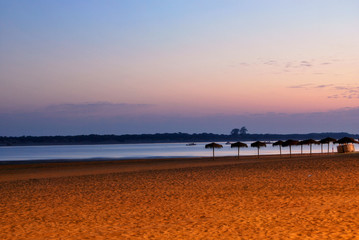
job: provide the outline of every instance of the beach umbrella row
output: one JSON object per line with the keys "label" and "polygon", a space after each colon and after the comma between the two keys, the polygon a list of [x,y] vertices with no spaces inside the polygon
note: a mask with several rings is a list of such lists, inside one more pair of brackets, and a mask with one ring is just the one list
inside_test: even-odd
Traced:
{"label": "beach umbrella row", "polygon": [[[231,143],[231,148],[238,148],[238,157],[239,159],[240,149],[241,148],[246,147],[247,149],[248,145],[246,144],[241,142],[237,142],[232,144]],[[208,144],[205,145],[206,150],[208,148],[209,148],[213,150],[213,160],[215,155],[214,149],[217,148],[222,148],[224,147],[220,144],[214,143],[215,142]],[[252,142],[251,147],[256,147],[258,150],[258,158],[259,156],[259,149],[262,147],[266,147],[266,144],[263,142],[257,141],[253,143]]]}
{"label": "beach umbrella row", "polygon": [[[205,145],[206,150],[208,148],[209,148],[213,150],[213,158],[214,160],[215,153],[214,149],[217,148],[222,148],[224,147],[220,144],[214,143],[215,142],[208,144]],[[231,143],[231,148],[238,148],[238,157],[239,159],[240,149],[241,148],[246,147],[247,149],[248,145],[246,144],[241,142],[237,142],[232,144]],[[258,149],[258,157],[259,155],[259,148],[262,146],[266,146],[266,144],[258,141],[256,142],[251,144],[252,147],[257,147]]]}
{"label": "beach umbrella row", "polygon": [[[288,140],[284,142],[280,140],[274,143],[273,142],[273,146],[280,146],[280,155],[281,153],[281,149],[282,145],[284,147],[289,146],[290,148],[290,156],[291,154],[291,146],[296,145],[301,145],[301,147],[304,145],[310,145],[310,156],[312,153],[312,144],[317,145],[321,144],[321,151],[323,154],[323,144],[328,144],[328,152],[329,154],[329,149],[330,143],[337,143],[342,144],[355,143],[359,144],[359,141],[358,141],[353,138],[348,137],[344,137],[338,140],[335,139],[330,137],[328,137],[318,141],[311,139],[309,139],[301,141],[292,140]],[[301,153],[303,153],[302,147],[301,149]]]}
{"label": "beach umbrella row", "polygon": [[[280,151],[280,155],[282,155],[282,151],[281,148],[284,147],[289,147],[290,155],[291,158],[292,154],[292,146],[300,145],[301,147],[301,154],[303,154],[303,145],[309,145],[310,147],[310,155],[312,155],[312,144],[317,145],[321,144],[321,151],[323,154],[323,144],[328,144],[328,154],[329,152],[329,147],[330,143],[348,144],[349,143],[358,143],[359,145],[359,141],[358,141],[353,138],[347,137],[337,140],[333,138],[328,137],[323,139],[322,138],[319,142],[313,139],[309,139],[301,141],[291,139],[284,141],[280,140],[276,142],[273,143],[272,146],[279,146]],[[238,148],[238,157],[239,159],[240,152],[240,148],[246,148],[249,146],[248,145],[242,142],[231,143],[231,148]],[[252,142],[251,147],[257,148],[257,153],[259,159],[259,151],[261,147],[266,147],[266,142],[257,141],[253,143]],[[214,142],[209,144],[205,145],[205,148],[211,148],[213,151],[213,160],[214,158],[214,149],[217,148],[222,148],[223,146]]]}

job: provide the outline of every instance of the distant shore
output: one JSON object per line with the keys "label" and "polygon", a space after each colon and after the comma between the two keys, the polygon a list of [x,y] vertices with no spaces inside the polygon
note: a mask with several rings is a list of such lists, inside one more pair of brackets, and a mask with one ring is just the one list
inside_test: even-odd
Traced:
{"label": "distant shore", "polygon": [[181,143],[204,142],[209,142],[218,141],[222,142],[233,141],[272,141],[292,139],[300,140],[309,139],[322,139],[327,137],[331,137],[337,139],[345,137],[359,138],[359,134],[352,134],[344,132],[328,132],[326,133],[289,134],[251,134],[249,133],[245,134],[231,135],[207,133],[195,133],[191,134],[185,133],[168,133],[146,134],[107,135],[99,135],[95,134],[85,135],[63,136],[32,136],[10,137],[0,136],[0,146],[30,146],[63,145],[77,145],[122,144],[154,143]]}

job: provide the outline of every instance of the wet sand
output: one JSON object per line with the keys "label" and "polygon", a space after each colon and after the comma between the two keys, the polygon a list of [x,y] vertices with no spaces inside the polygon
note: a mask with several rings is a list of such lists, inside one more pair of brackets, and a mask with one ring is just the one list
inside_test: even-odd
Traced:
{"label": "wet sand", "polygon": [[349,154],[319,155],[287,157],[289,156],[241,157],[238,161],[236,157],[217,158],[214,162],[211,158],[142,160],[130,161],[105,161],[0,165],[0,239],[355,239],[359,238],[359,153]]}

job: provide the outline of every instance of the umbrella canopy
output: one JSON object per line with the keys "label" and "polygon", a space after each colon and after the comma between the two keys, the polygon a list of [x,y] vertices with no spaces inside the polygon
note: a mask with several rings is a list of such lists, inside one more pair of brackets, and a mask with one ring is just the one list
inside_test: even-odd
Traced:
{"label": "umbrella canopy", "polygon": [[240,142],[236,142],[236,143],[231,144],[231,148],[237,148],[248,147],[248,145],[244,143]]}
{"label": "umbrella canopy", "polygon": [[299,141],[290,139],[288,140],[284,142],[283,142],[282,146],[285,147],[289,146],[298,145],[299,143]]}
{"label": "umbrella canopy", "polygon": [[206,150],[208,148],[209,148],[213,149],[213,160],[214,158],[214,149],[216,148],[222,148],[224,147],[220,144],[214,143],[215,142],[208,144],[205,145]]}
{"label": "umbrella canopy", "polygon": [[240,149],[240,148],[245,147],[246,147],[247,149],[248,145],[244,143],[238,141],[238,142],[231,144],[231,148],[238,148],[238,157],[239,159]]}
{"label": "umbrella canopy", "polygon": [[358,141],[353,138],[348,137],[344,137],[334,142],[335,143],[343,144],[354,143],[359,143],[359,141]]}
{"label": "umbrella canopy", "polygon": [[278,141],[272,144],[272,146],[279,146],[280,151],[280,155],[282,155],[282,150],[281,152],[282,144],[285,143],[281,140]]}
{"label": "umbrella canopy", "polygon": [[281,140],[278,141],[272,144],[272,146],[282,146],[283,143],[285,143]]}
{"label": "umbrella canopy", "polygon": [[263,142],[257,141],[253,143],[252,142],[251,147],[255,147],[259,148],[262,147],[266,147],[266,144]]}
{"label": "umbrella canopy", "polygon": [[329,146],[332,141],[333,143],[336,142],[336,139],[328,137],[327,138],[321,139],[320,142],[322,144],[321,146],[321,150],[323,154],[323,144],[328,144],[328,154],[329,152]]}
{"label": "umbrella canopy", "polygon": [[291,156],[291,146],[296,145],[300,144],[299,143],[299,141],[290,139],[286,141],[281,145],[284,147],[285,147],[289,146],[290,150],[290,158]]}
{"label": "umbrella canopy", "polygon": [[258,150],[258,159],[259,157],[259,151],[260,147],[266,147],[266,144],[263,142],[257,141],[253,143],[252,142],[251,147],[256,147]]}
{"label": "umbrella canopy", "polygon": [[304,140],[299,143],[302,145],[307,145],[314,144],[319,145],[320,143],[321,142],[311,139],[306,139],[308,140]]}
{"label": "umbrella canopy", "polygon": [[306,139],[308,140],[304,140],[298,143],[302,146],[305,145],[310,145],[310,156],[312,153],[312,145],[314,144],[319,145],[320,143],[321,142],[311,139]]}
{"label": "umbrella canopy", "polygon": [[322,139],[318,142],[322,143],[326,143],[325,144],[332,142],[335,142],[336,140],[336,139],[329,137]]}
{"label": "umbrella canopy", "polygon": [[222,148],[224,147],[220,144],[214,143],[215,142],[208,144],[205,145],[205,148]]}

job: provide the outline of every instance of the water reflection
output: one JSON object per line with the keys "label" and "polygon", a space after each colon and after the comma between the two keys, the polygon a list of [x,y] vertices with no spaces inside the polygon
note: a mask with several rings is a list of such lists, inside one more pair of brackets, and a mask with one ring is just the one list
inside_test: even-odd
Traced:
{"label": "water reflection", "polygon": [[[128,159],[145,158],[168,157],[211,157],[213,152],[203,146],[209,142],[205,143],[196,143],[196,145],[188,146],[184,143],[165,143],[143,144],[122,144],[100,145],[72,145],[50,146],[22,146],[0,147],[0,161],[32,160],[55,159],[90,159],[94,158],[109,159]],[[223,145],[223,149],[216,149],[216,156],[237,156],[237,148],[230,148],[230,145],[223,142],[218,142]],[[267,144],[267,147],[261,148],[260,155],[268,155],[279,154],[279,147],[277,146],[273,147],[272,144]],[[249,147],[247,148],[242,148],[239,155],[245,155],[245,156],[257,154],[257,149]],[[292,146],[292,154],[301,154],[301,146]],[[313,145],[313,153],[320,153],[321,149],[320,145]],[[282,154],[289,154],[289,148],[282,147]],[[303,146],[303,153],[309,153],[309,146]],[[336,147],[330,146],[330,152],[333,148],[336,152]],[[245,142],[249,146],[253,142]],[[328,148],[324,148],[325,153]]]}

